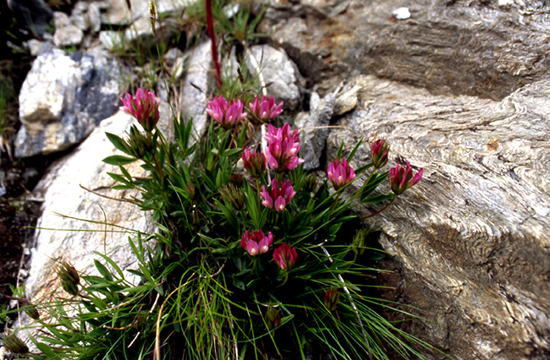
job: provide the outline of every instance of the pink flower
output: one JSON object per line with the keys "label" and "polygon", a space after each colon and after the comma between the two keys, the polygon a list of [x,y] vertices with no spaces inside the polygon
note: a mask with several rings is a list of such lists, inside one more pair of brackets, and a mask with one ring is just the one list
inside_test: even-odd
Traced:
{"label": "pink flower", "polygon": [[355,173],[351,166],[347,162],[345,158],[340,161],[337,157],[336,161],[332,162],[329,166],[327,170],[329,180],[331,181],[336,191],[343,186],[348,184],[355,179]]}
{"label": "pink flower", "polygon": [[124,98],[120,98],[123,104],[120,110],[135,117],[146,132],[151,132],[155,127],[160,117],[159,110],[160,99],[155,98],[154,92],[149,92],[140,88],[136,91],[136,96],[132,97],[128,92]]}
{"label": "pink flower", "polygon": [[414,185],[422,178],[423,172],[423,167],[413,177],[413,172],[408,161],[406,161],[406,165],[402,167],[401,164],[398,163],[395,168],[390,169],[388,176],[390,183],[392,191],[397,195],[401,194]]}
{"label": "pink flower", "polygon": [[242,239],[240,244],[242,248],[248,252],[252,256],[259,255],[265,253],[269,250],[269,246],[273,243],[273,237],[270,231],[266,237],[262,230],[251,230],[250,232],[246,231],[245,232]]}
{"label": "pink flower", "polygon": [[246,118],[247,113],[243,113],[244,104],[239,100],[233,99],[230,106],[227,100],[220,96],[216,97],[211,101],[208,102],[207,113],[217,122],[225,129],[229,129],[239,122]]}
{"label": "pink flower", "polygon": [[324,303],[327,308],[331,311],[335,311],[338,306],[340,302],[340,297],[339,293],[337,289],[330,289],[325,292]]}
{"label": "pink flower", "polygon": [[273,257],[276,264],[283,270],[288,271],[292,269],[296,263],[298,256],[297,252],[295,247],[292,248],[285,243],[281,243],[280,247],[274,250]]}
{"label": "pink flower", "polygon": [[379,169],[386,165],[388,161],[389,143],[387,143],[385,139],[378,139],[374,141],[371,147],[371,151],[372,163],[375,169]]}
{"label": "pink flower", "polygon": [[256,148],[252,154],[247,146],[244,151],[242,155],[242,159],[244,163],[244,166],[251,176],[255,178],[259,178],[265,172],[266,168],[266,158],[264,154],[259,152],[257,154]]}
{"label": "pink flower", "polygon": [[263,120],[267,120],[275,118],[280,115],[283,111],[282,106],[283,108],[283,102],[277,105],[275,103],[275,99],[271,95],[268,100],[264,95],[262,98],[261,103],[257,96],[253,103],[249,103],[249,107],[253,114],[259,118]]}
{"label": "pink flower", "polygon": [[262,190],[260,194],[264,201],[261,203],[265,206],[275,210],[277,212],[282,212],[296,194],[293,188],[290,180],[287,180],[281,184],[281,188],[278,187],[278,183],[277,179],[273,179],[271,187],[271,192],[268,192],[265,187],[265,185],[262,185]]}
{"label": "pink flower", "polygon": [[265,138],[268,143],[268,146],[265,150],[270,168],[278,172],[283,172],[286,170],[293,170],[300,164],[304,162],[304,159],[298,158],[298,153],[300,149],[298,130],[294,130],[291,135],[290,130],[290,126],[287,122],[282,128],[276,128],[270,124],[268,126],[268,131]]}

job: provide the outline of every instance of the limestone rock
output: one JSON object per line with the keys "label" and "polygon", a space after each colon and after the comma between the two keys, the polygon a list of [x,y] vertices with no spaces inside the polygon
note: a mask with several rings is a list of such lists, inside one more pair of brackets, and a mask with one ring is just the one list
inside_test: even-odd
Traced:
{"label": "limestone rock", "polygon": [[78,45],[82,42],[83,34],[83,30],[73,24],[70,19],[65,13],[61,12],[54,12],[54,18],[56,31],[55,32],[53,39],[54,44],[58,47],[67,47],[71,46]]}
{"label": "limestone rock", "polygon": [[[548,237],[550,230],[550,143],[547,138],[550,131],[550,80],[542,80],[524,86],[500,101],[496,101],[463,95],[457,97],[430,94],[427,90],[379,79],[373,76],[360,76],[354,84],[360,87],[357,107],[337,121],[338,128],[331,129],[327,143],[327,162],[334,159],[340,143],[344,141],[344,154],[348,154],[362,135],[370,143],[379,138],[386,138],[391,145],[389,166],[397,161],[409,160],[414,169],[424,167],[424,176],[421,181],[398,198],[389,210],[368,220],[368,227],[384,231],[380,243],[401,263],[404,281],[401,285],[412,304],[424,310],[420,315],[428,320],[414,322],[408,330],[457,359],[543,359],[550,350],[550,283],[548,279],[550,256]],[[357,153],[352,164],[355,168],[367,162],[370,156],[369,145],[365,143]],[[358,207],[362,216],[381,209],[382,205]],[[381,191],[389,192],[389,184],[381,185]]]}
{"label": "limestone rock", "polygon": [[[136,260],[128,244],[128,237],[135,239],[137,231],[148,234],[155,230],[150,214],[140,211],[138,207],[130,202],[115,199],[129,199],[140,194],[133,191],[118,191],[110,189],[115,183],[106,172],[120,173],[117,167],[103,163],[102,159],[108,156],[120,154],[105,136],[105,131],[124,137],[131,124],[137,124],[134,118],[120,111],[100,124],[84,142],[77,147],[75,151],[52,164],[44,177],[34,190],[34,196],[43,199],[43,212],[37,224],[38,229],[35,235],[35,246],[32,250],[30,273],[26,283],[27,294],[31,299],[46,301],[45,296],[52,296],[52,291],[59,287],[57,276],[55,275],[56,261],[67,261],[86,274],[96,274],[94,259],[102,260],[94,252],[107,253],[123,270],[136,267]],[[170,115],[169,106],[161,102],[161,122],[165,127]],[[129,172],[136,176],[143,175],[143,170],[138,162],[126,166]],[[101,197],[80,187],[81,185],[97,193],[110,198]],[[126,272],[127,278],[131,280],[134,276]]]}
{"label": "limestone rock", "polygon": [[74,5],[70,18],[72,23],[83,31],[90,31],[94,33],[99,32],[101,25],[100,12],[100,8],[98,4],[93,2],[89,3],[85,1],[80,1]]}
{"label": "limestone rock", "polygon": [[30,39],[27,43],[31,56],[37,56],[46,53],[50,51],[54,48],[54,45],[49,41],[41,41],[34,39]]}
{"label": "limestone rock", "polygon": [[200,137],[204,132],[208,126],[206,109],[208,105],[208,100],[207,95],[210,78],[210,74],[213,67],[211,51],[211,42],[209,39],[183,55],[188,57],[188,67],[181,89],[181,95],[178,100],[177,105],[177,112],[182,114],[185,119],[193,118],[194,124],[194,135]]}
{"label": "limestone rock", "polygon": [[104,53],[99,51],[79,52],[67,55],[62,50],[54,49],[48,53],[38,56],[24,82],[19,96],[21,128],[15,142],[15,157],[26,157],[38,154],[45,154],[61,151],[85,138],[99,123],[103,119],[113,114],[117,108],[120,85],[117,81],[117,73],[119,66]]}
{"label": "limestone rock", "polygon": [[256,61],[252,61],[249,57],[247,60],[249,70],[255,77],[260,69],[266,85],[272,83],[267,89],[268,94],[274,96],[277,102],[284,101],[284,109],[294,109],[298,106],[300,99],[300,94],[297,84],[297,79],[295,66],[289,58],[283,49],[277,49],[268,45],[258,45],[250,47],[250,52]]}

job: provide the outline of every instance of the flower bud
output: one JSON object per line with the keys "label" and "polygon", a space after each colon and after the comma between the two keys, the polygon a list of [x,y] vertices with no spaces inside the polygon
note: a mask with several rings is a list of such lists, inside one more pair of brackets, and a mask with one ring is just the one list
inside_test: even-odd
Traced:
{"label": "flower bud", "polygon": [[352,182],[356,177],[355,173],[353,169],[347,162],[345,158],[341,159],[337,158],[336,161],[332,162],[329,166],[327,170],[327,174],[329,179],[332,183],[335,190],[337,190],[343,186],[348,184]]}
{"label": "flower bud", "polygon": [[40,319],[40,315],[35,305],[33,305],[30,301],[23,299],[21,302],[22,308],[29,317],[35,320],[39,320]]}
{"label": "flower bud", "polygon": [[281,319],[279,312],[274,306],[269,306],[266,315],[265,319],[267,324],[267,327],[271,330],[276,328],[280,325]]}
{"label": "flower bud", "polygon": [[351,246],[353,251],[356,255],[361,255],[364,253],[365,239],[368,232],[366,229],[361,229],[356,232],[356,233],[353,238]]}
{"label": "flower bud", "polygon": [[77,270],[72,266],[65,262],[61,262],[56,272],[59,277],[61,281],[61,284],[64,290],[71,295],[75,296],[79,294],[78,286],[80,283],[80,278]]}
{"label": "flower bud", "polygon": [[242,209],[244,205],[244,195],[242,189],[236,187],[230,183],[229,184],[220,188],[219,191],[222,198],[226,204],[229,204],[237,211]]}
{"label": "flower bud", "polygon": [[390,169],[388,176],[390,183],[392,191],[397,195],[401,194],[414,185],[422,178],[423,172],[422,167],[415,175],[413,172],[408,161],[406,161],[406,165],[402,167],[401,164],[398,163],[395,168]]}
{"label": "flower bud", "polygon": [[143,159],[146,153],[150,152],[152,150],[152,146],[151,139],[143,135],[135,126],[131,126],[128,140],[128,144],[131,152],[133,156],[139,159]]}
{"label": "flower bud", "polygon": [[340,303],[340,295],[337,289],[330,289],[325,292],[324,303],[325,305],[329,311],[335,311],[338,306]]}
{"label": "flower bud", "polygon": [[25,343],[14,334],[13,334],[3,338],[3,346],[9,351],[13,353],[22,354],[26,353],[30,350],[29,349]]}
{"label": "flower bud", "polygon": [[317,184],[317,178],[316,174],[312,172],[305,178],[305,189],[307,192],[311,192],[314,191]]}
{"label": "flower bud", "polygon": [[281,243],[280,247],[274,250],[273,257],[275,262],[281,269],[285,271],[289,271],[293,268],[297,261],[298,255],[295,247],[292,248],[285,243]]}
{"label": "flower bud", "polygon": [[374,141],[371,147],[371,151],[372,163],[375,169],[379,169],[386,165],[388,161],[389,143],[384,139],[378,139]]}
{"label": "flower bud", "polygon": [[252,177],[256,178],[260,178],[266,169],[266,158],[264,154],[256,151],[256,149],[251,153],[247,145],[242,155],[242,158],[245,168]]}

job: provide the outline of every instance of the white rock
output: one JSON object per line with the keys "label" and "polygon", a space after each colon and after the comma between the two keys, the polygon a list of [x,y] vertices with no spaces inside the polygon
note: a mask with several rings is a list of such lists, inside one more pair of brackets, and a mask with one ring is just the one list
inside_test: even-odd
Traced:
{"label": "white rock", "polygon": [[53,39],[54,44],[58,47],[64,47],[76,45],[81,44],[83,36],[83,31],[78,27],[71,23],[70,19],[65,13],[59,12],[54,12],[54,18],[56,30]]}
{"label": "white rock", "polygon": [[392,14],[399,20],[409,19],[411,16],[411,14],[408,8],[404,7],[402,7],[393,11]]}

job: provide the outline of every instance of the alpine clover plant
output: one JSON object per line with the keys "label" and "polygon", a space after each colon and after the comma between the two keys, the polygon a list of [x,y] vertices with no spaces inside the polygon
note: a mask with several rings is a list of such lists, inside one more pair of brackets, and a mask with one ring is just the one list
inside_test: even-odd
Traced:
{"label": "alpine clover plant", "polygon": [[[386,349],[390,347],[405,358],[420,356],[416,346],[430,346],[399,329],[379,315],[373,308],[392,305],[372,296],[365,278],[375,271],[362,263],[358,257],[369,252],[361,231],[351,244],[344,224],[357,224],[359,218],[352,210],[355,199],[364,204],[393,201],[421,179],[422,170],[414,174],[408,163],[382,173],[390,146],[382,139],[372,145],[374,162],[353,169],[351,163],[362,139],[346,158],[341,145],[335,161],[328,165],[328,179],[322,181],[303,170],[298,129],[292,130],[287,122],[279,129],[269,123],[265,149],[245,147],[248,122],[241,123],[250,113],[266,121],[280,114],[280,106],[270,99],[257,99],[244,110],[242,100],[216,96],[209,104],[208,113],[212,119],[204,138],[192,138],[193,119],[173,118],[174,140],[170,142],[159,130],[158,100],[153,92],[139,89],[135,96],[128,94],[123,98],[123,110],[137,119],[142,129],[132,126],[127,138],[106,134],[113,145],[125,155],[110,156],[103,161],[118,167],[118,172],[108,174],[119,183],[113,188],[138,190],[142,196],[133,200],[139,208],[152,212],[159,231],[144,238],[139,232],[129,243],[138,261],[137,267],[128,271],[139,278],[139,284],[132,284],[116,263],[103,253],[95,264],[100,276],[79,275],[73,266],[62,262],[58,270],[62,285],[71,299],[43,305],[50,315],[36,319],[43,332],[29,338],[40,351],[27,354],[32,359],[255,359],[259,358],[306,359],[306,353],[329,354],[338,359],[387,359]],[[146,177],[135,177],[123,166],[138,161],[151,175]],[[340,193],[360,179],[363,183],[349,200],[339,199]],[[389,182],[390,193],[373,195],[374,190],[385,181]],[[13,346],[26,350],[13,336]]]}

